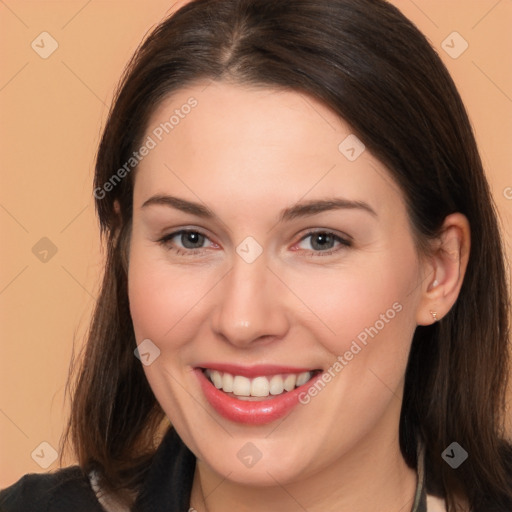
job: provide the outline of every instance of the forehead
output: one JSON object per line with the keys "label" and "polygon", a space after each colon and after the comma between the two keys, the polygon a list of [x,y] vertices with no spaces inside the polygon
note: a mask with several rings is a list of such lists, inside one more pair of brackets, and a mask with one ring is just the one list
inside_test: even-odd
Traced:
{"label": "forehead", "polygon": [[259,198],[272,196],[277,204],[297,200],[306,195],[339,194],[356,199],[363,194],[366,200],[381,203],[392,194],[391,200],[396,202],[396,197],[401,195],[385,167],[367,151],[346,122],[319,101],[307,95],[294,91],[265,88],[251,88],[219,82],[196,84],[178,91],[163,101],[152,114],[146,130],[145,140],[151,139],[153,147],[140,163],[136,173],[135,190],[135,202],[151,194],[181,190],[190,197],[191,191],[204,195],[205,203],[219,195],[234,202],[243,201],[256,204]]}

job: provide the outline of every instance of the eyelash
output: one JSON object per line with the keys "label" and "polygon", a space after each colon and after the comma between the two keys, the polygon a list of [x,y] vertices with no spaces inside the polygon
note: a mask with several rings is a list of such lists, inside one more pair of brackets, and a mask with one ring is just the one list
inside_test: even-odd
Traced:
{"label": "eyelash", "polygon": [[[190,249],[185,249],[171,245],[170,241],[177,236],[189,233],[195,233],[205,237],[205,239],[209,240],[207,235],[198,230],[192,229],[183,229],[164,236],[156,241],[161,245],[181,256],[193,256],[199,254],[204,251],[205,248]],[[304,235],[295,245],[303,241],[312,236],[321,234],[331,236],[340,244],[337,249],[331,249],[323,251],[306,251],[306,257],[322,257],[329,256],[345,248],[352,247],[352,241],[342,237],[331,231],[325,230],[319,230],[315,231],[311,231]]]}
{"label": "eyelash", "polygon": [[196,233],[204,237],[209,240],[207,235],[198,230],[192,229],[184,229],[169,234],[162,237],[156,242],[162,245],[170,251],[174,252],[178,255],[189,256],[193,256],[200,253],[204,251],[204,248],[192,249],[185,249],[171,245],[170,241],[174,238],[180,235],[190,233]]}
{"label": "eyelash", "polygon": [[309,237],[316,235],[326,235],[332,237],[334,241],[339,243],[338,247],[332,249],[321,251],[310,250],[306,250],[306,257],[324,257],[332,255],[342,250],[347,248],[352,247],[352,241],[347,238],[344,238],[331,231],[327,230],[317,230],[315,231],[310,231],[302,237],[296,245],[307,239]]}

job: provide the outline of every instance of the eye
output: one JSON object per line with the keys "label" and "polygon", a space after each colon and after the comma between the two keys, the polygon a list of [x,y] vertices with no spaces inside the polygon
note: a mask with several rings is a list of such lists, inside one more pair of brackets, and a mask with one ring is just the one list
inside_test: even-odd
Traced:
{"label": "eye", "polygon": [[180,230],[166,235],[157,241],[157,242],[166,247],[169,251],[174,251],[178,254],[192,255],[202,251],[202,249],[206,249],[208,246],[204,246],[206,241],[210,242],[212,248],[220,247],[211,241],[206,235],[196,230]]}
{"label": "eye", "polygon": [[332,254],[344,248],[352,246],[352,241],[346,238],[344,238],[332,232],[318,230],[320,231],[311,232],[304,236],[295,247],[305,250],[312,256],[324,256]]}

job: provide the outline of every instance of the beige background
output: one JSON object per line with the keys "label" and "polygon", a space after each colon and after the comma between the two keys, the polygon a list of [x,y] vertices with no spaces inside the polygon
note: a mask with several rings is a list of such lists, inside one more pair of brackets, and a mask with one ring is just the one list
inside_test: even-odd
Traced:
{"label": "beige background", "polygon": [[[97,292],[102,262],[92,196],[93,160],[113,90],[125,64],[147,31],[175,7],[168,0],[110,0],[28,1],[0,0],[0,232],[1,239],[0,292],[1,375],[0,396],[0,487],[8,485],[25,473],[46,471],[37,465],[52,462],[52,450],[44,442],[57,449],[67,411],[65,404],[65,383],[74,339],[80,346]],[[507,237],[509,254],[512,229],[512,192],[511,151],[512,127],[512,77],[510,56],[512,48],[512,0],[392,0],[426,34],[447,65],[468,108]],[[467,50],[455,59],[446,54],[441,43],[455,30],[470,44]],[[51,49],[49,36],[37,36],[46,31],[58,42],[58,49],[45,60],[31,47],[32,40],[39,53]],[[454,51],[461,50],[461,39],[447,39]],[[48,469],[56,469],[59,463],[53,462]]]}

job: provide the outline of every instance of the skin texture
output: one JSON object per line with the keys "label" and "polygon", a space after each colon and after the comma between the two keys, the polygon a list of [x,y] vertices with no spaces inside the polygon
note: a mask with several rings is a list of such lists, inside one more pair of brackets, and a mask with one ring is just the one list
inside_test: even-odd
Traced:
{"label": "skin texture", "polygon": [[[189,86],[163,101],[151,116],[146,137],[193,96],[198,104],[142,159],[135,176],[133,220],[129,262],[129,297],[137,344],[148,337],[162,352],[144,371],[159,403],[186,444],[198,458],[190,505],[199,511],[285,511],[410,511],[416,484],[416,473],[405,465],[398,445],[398,426],[407,357],[415,326],[433,323],[432,310],[440,320],[454,303],[461,285],[469,251],[469,229],[465,217],[457,213],[446,218],[442,236],[432,243],[432,255],[419,257],[402,194],[383,165],[366,150],[354,161],[349,161],[337,147],[352,132],[349,126],[321,103],[300,93],[214,82]],[[307,405],[298,405],[283,419],[261,426],[241,425],[223,418],[207,403],[192,369],[204,361],[243,364],[279,364],[328,370],[348,349],[360,333],[376,323],[395,304],[401,309]],[[335,197],[365,202],[376,214],[357,208],[332,210],[279,222],[280,211],[301,202]],[[142,206],[151,196],[170,195],[207,206],[216,218],[206,219],[161,204]],[[194,229],[207,236],[199,249],[186,249],[179,235],[162,244],[158,240],[183,228]],[[322,250],[308,234],[310,230],[327,231],[351,241],[350,248],[336,241]],[[235,250],[250,235],[264,251],[253,263],[247,263]],[[236,454],[249,441],[261,452],[261,459],[251,467],[245,466]]]}

